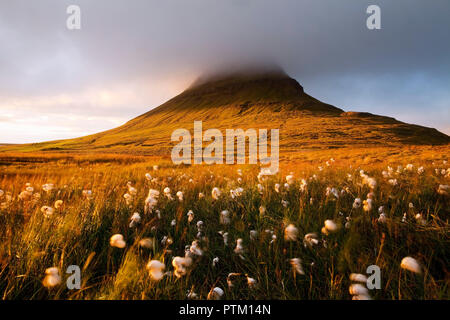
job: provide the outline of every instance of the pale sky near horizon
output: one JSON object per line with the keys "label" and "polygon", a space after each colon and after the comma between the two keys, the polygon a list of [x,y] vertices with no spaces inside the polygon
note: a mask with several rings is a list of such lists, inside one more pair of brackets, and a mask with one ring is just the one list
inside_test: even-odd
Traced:
{"label": "pale sky near horizon", "polygon": [[[234,65],[268,61],[279,65],[302,85],[307,93],[318,99],[348,111],[363,111],[394,117],[401,121],[432,127],[450,135],[450,0],[423,1],[415,0],[350,0],[346,1],[324,0],[230,0],[226,1],[190,0],[145,1],[89,0],[0,0],[0,143],[24,143],[77,137],[113,128],[159,105],[182,91],[202,73]],[[81,30],[68,30],[66,26],[66,9],[71,3],[81,7]],[[368,30],[366,26],[367,8],[371,3],[381,7],[381,30]]]}

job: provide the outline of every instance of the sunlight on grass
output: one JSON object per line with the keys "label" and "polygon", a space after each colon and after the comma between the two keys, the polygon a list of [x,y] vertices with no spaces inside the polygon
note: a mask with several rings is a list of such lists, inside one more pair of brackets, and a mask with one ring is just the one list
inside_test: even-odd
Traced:
{"label": "sunlight on grass", "polygon": [[[367,149],[303,152],[283,157],[280,175],[263,178],[258,176],[259,168],[255,166],[174,166],[168,161],[136,156],[79,155],[69,157],[63,154],[44,155],[2,154],[0,180],[0,232],[2,243],[0,250],[0,290],[3,299],[177,299],[217,297],[231,299],[349,299],[353,297],[379,299],[448,299],[449,215],[450,171],[447,161],[448,147],[419,149]],[[381,268],[381,290],[368,290],[349,279],[351,274],[365,274],[370,264]],[[69,264],[81,267],[81,290],[68,290],[65,283]],[[123,238],[110,239],[117,233]]]}

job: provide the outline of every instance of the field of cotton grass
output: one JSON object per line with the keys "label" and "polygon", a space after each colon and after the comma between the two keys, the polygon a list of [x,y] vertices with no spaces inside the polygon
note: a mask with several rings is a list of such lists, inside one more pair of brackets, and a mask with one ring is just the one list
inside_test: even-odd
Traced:
{"label": "field of cotton grass", "polygon": [[[305,164],[286,163],[277,176],[261,176],[257,166],[176,166],[168,162],[144,158],[111,157],[101,161],[87,157],[76,160],[47,157],[42,161],[18,161],[18,157],[2,161],[0,168],[0,293],[2,299],[350,299],[449,299],[449,242],[450,166],[444,154],[430,159],[415,158],[393,163],[384,159],[372,164],[352,162],[335,157]],[[381,288],[370,290],[366,287],[366,270],[372,264],[381,269]],[[66,281],[70,275],[66,271],[71,264],[81,268],[81,289],[68,290]]]}

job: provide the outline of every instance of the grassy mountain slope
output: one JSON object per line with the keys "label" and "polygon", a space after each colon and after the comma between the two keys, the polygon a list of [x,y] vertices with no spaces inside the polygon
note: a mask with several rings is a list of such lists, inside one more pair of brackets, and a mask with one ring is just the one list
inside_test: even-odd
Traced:
{"label": "grassy mountain slope", "polygon": [[282,72],[267,72],[260,74],[237,74],[198,81],[182,93],[156,108],[114,129],[80,138],[31,144],[1,147],[1,151],[75,151],[80,152],[89,151],[163,155],[168,155],[173,144],[170,140],[171,134],[176,128],[186,128],[192,131],[194,120],[203,120],[203,130],[210,128],[220,129],[224,134],[226,128],[241,129],[255,128],[280,129],[280,152],[294,151],[301,149],[384,146],[417,145],[445,145],[450,143],[450,137],[434,129],[403,123],[392,118],[374,115],[368,113],[348,112],[321,102],[305,93],[299,83]]}

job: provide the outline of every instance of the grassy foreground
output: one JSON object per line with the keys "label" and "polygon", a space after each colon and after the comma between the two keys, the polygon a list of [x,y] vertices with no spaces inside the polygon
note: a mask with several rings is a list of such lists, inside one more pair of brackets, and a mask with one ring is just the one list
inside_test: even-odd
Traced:
{"label": "grassy foreground", "polygon": [[[446,148],[423,154],[413,153],[404,158],[400,154],[390,157],[374,151],[369,158],[360,156],[347,159],[346,154],[329,152],[303,162],[295,162],[295,156],[283,164],[280,175],[258,179],[259,168],[252,166],[174,166],[170,162],[140,157],[118,157],[84,156],[68,158],[56,155],[14,156],[3,155],[0,167],[0,293],[2,299],[168,299],[207,298],[215,287],[223,289],[223,299],[352,299],[350,273],[366,274],[368,265],[378,265],[381,270],[381,289],[370,290],[366,296],[375,299],[449,299],[449,194],[450,174]],[[81,289],[69,290],[66,285],[68,265],[78,265],[81,269]],[[417,273],[401,267],[401,260],[408,256],[414,258],[420,269]],[[175,256],[189,257],[191,264],[175,268],[171,262]],[[151,259],[164,263],[166,269],[149,269],[147,265]],[[122,235],[125,243],[120,241],[110,244],[110,238],[116,234]],[[158,197],[147,197],[151,189],[160,192]],[[44,273],[50,267],[56,267],[56,275]],[[220,195],[213,199],[212,188],[220,189]]]}

